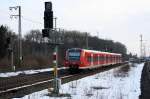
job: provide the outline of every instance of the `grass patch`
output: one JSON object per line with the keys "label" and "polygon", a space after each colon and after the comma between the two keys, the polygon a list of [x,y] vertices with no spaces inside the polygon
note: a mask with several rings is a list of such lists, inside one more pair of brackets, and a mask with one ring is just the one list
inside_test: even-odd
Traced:
{"label": "grass patch", "polygon": [[47,96],[52,97],[71,97],[71,94],[65,93],[61,93],[57,94],[53,93],[48,93]]}
{"label": "grass patch", "polygon": [[96,90],[107,89],[109,89],[109,87],[96,86],[91,87]]}

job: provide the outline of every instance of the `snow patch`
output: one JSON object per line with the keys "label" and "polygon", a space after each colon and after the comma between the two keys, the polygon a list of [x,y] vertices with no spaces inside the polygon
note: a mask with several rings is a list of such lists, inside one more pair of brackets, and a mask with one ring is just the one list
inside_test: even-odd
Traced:
{"label": "snow patch", "polygon": [[[48,94],[48,90],[46,89],[42,91],[36,92],[29,95],[27,95],[22,98],[13,98],[16,99],[140,99],[138,98],[141,92],[140,91],[140,81],[142,69],[144,65],[145,64],[136,64],[136,66],[132,66],[120,67],[112,69],[108,71],[103,72],[98,74],[83,78],[79,80],[73,81],[65,84],[61,86],[60,93],[66,93],[71,94],[71,97],[51,97],[45,95]],[[121,74],[125,75],[127,76],[122,76]],[[116,74],[119,73],[118,75]],[[95,79],[96,78],[98,79]],[[97,88],[99,89],[96,89]]]}

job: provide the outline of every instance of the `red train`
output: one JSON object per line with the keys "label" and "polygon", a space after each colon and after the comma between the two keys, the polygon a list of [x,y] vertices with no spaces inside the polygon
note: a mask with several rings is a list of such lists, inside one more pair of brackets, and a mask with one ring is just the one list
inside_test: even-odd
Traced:
{"label": "red train", "polygon": [[96,68],[98,67],[111,65],[121,63],[122,61],[122,56],[121,54],[113,53],[105,52],[90,50],[83,49],[77,48],[70,48],[72,49],[68,49],[66,52],[64,64],[65,67],[72,69],[83,69]]}

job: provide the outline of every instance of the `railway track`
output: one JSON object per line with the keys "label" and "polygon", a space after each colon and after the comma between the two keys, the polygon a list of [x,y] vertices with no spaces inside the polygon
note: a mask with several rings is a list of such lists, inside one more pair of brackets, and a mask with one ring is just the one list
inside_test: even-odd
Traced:
{"label": "railway track", "polygon": [[[18,90],[29,87],[34,86],[39,86],[45,84],[45,83],[52,84],[53,78],[53,72],[43,72],[45,73],[41,73],[29,75],[20,75],[16,77],[13,77],[1,80],[0,83],[0,95],[4,95],[2,94],[7,93]],[[80,73],[70,75],[68,71],[66,69],[60,70],[59,71],[59,78],[61,78],[62,82],[62,83],[66,83],[70,81],[75,80],[91,75],[96,74],[96,73],[105,71],[119,66],[125,65],[128,63],[121,63],[123,64],[114,65],[110,67],[108,66],[103,68],[99,68],[90,70],[86,70],[79,72]]]}
{"label": "railway track", "polygon": [[[10,77],[3,79],[0,80],[0,92],[8,89],[12,89],[13,88],[22,86],[37,83],[35,82],[40,82],[45,81],[51,79],[53,79],[53,72],[51,71],[47,72],[39,73],[35,74],[25,75],[20,75],[12,77]],[[68,74],[67,71],[68,70],[63,69],[61,70],[59,70],[59,75],[64,76]]]}

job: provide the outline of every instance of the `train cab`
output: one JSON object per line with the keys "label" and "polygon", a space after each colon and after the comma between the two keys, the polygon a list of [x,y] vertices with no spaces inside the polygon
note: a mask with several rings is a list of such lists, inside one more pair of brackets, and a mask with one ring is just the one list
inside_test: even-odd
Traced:
{"label": "train cab", "polygon": [[78,69],[81,63],[81,54],[82,50],[78,48],[74,48],[72,49],[68,49],[66,52],[65,63],[65,67],[67,67],[71,68]]}

